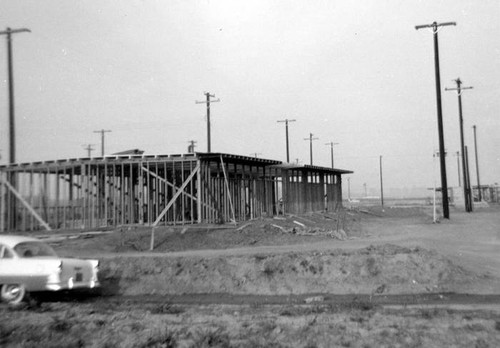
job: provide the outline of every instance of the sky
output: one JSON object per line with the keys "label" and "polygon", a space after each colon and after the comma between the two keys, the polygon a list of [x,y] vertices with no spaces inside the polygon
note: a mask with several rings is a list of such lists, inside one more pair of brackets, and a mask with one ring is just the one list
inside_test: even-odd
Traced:
{"label": "sky", "polygon": [[[313,163],[319,166],[331,167],[330,142],[338,143],[334,148],[334,167],[355,171],[349,176],[352,194],[363,192],[365,183],[370,194],[379,192],[381,162],[384,188],[404,189],[439,186],[439,165],[433,155],[438,149],[438,142],[433,37],[429,30],[415,30],[415,26],[435,22],[457,22],[456,26],[442,27],[438,33],[444,130],[448,186],[458,185],[457,152],[460,148],[457,92],[444,90],[456,87],[454,80],[460,77],[464,87],[473,86],[462,94],[465,142],[468,147],[472,183],[477,183],[472,125],[477,125],[477,143],[481,184],[500,183],[500,2],[496,0],[405,0],[309,1],[260,0],[254,1],[220,0],[102,0],[76,1],[54,0],[1,0],[0,5],[0,30],[29,28],[31,33],[13,34],[13,52],[16,130],[16,163],[86,157],[89,143],[95,148],[91,156],[101,156],[101,137],[97,130],[112,130],[105,134],[105,155],[138,147],[147,154],[185,154],[190,140],[197,141],[195,151],[207,151],[206,107],[195,102],[205,100],[205,91],[221,101],[211,104],[211,151],[286,161],[285,125],[277,120],[296,119],[289,124],[290,161],[309,165],[309,134],[313,134]],[[8,163],[8,96],[6,39],[2,34],[0,44],[0,164]]]}

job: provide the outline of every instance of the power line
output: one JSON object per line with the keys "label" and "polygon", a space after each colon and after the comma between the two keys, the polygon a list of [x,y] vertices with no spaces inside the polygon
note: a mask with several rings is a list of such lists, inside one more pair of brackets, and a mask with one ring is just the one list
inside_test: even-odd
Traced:
{"label": "power line", "polygon": [[334,143],[332,140],[331,142],[324,144],[326,145],[330,145],[331,149],[331,164],[333,170],[334,168],[334,160],[333,147],[334,145],[338,145],[340,143]]}
{"label": "power line", "polygon": [[480,185],[479,166],[477,145],[476,130],[476,125],[473,125],[474,140],[475,150],[476,171],[477,177],[478,195],[479,201],[482,201],[482,194]]}
{"label": "power line", "polygon": [[460,156],[460,152],[458,151],[456,152],[457,162],[458,178],[458,184],[459,188],[461,185],[461,181],[460,166],[460,159],[459,161]]}
{"label": "power line", "polygon": [[379,160],[380,178],[380,182],[381,200],[381,206],[384,207],[384,203],[383,186],[383,178],[382,161],[382,155],[380,155]]}
{"label": "power line", "polygon": [[95,144],[89,144],[85,145],[82,145],[87,152],[87,157],[90,158],[91,156],[91,152],[94,150],[93,145]]}
{"label": "power line", "polygon": [[211,95],[209,92],[205,92],[206,100],[207,101],[195,101],[196,104],[206,104],[207,112],[207,152],[210,153],[211,151],[211,139],[210,120],[210,103],[216,102],[220,102],[220,99],[212,100],[209,99],[211,98],[215,98],[215,95]]}
{"label": "power line", "polygon": [[[463,123],[462,103],[461,96],[464,90],[474,88],[472,87],[462,87],[462,82],[459,77],[455,81],[458,87],[454,88],[445,88],[446,91],[457,91],[458,98],[459,116],[460,135],[461,147],[461,151],[463,155],[465,152],[464,136]],[[465,208],[467,212],[472,212],[472,206],[470,190],[470,186],[468,186],[469,181],[464,179],[464,188],[463,186],[464,194]],[[466,160],[465,156],[462,156],[463,177],[466,178]]]}
{"label": "power line", "polygon": [[110,130],[106,130],[102,129],[100,130],[94,131],[94,133],[101,133],[101,156],[104,156],[105,150],[105,145],[104,147],[105,141],[105,133],[110,132],[112,131]]}
{"label": "power line", "polygon": [[313,159],[312,142],[313,140],[317,140],[320,138],[313,138],[313,134],[311,133],[310,132],[309,138],[304,138],[304,140],[309,140],[310,144],[310,164],[312,167],[313,163]]}
{"label": "power line", "polygon": [[[8,64],[8,68],[9,106],[9,141],[10,145],[9,150],[9,163],[15,163],[16,159],[15,158],[15,128],[14,105],[14,83],[13,79],[12,44],[12,39],[10,35],[23,32],[31,32],[30,30],[25,28],[15,29],[7,28],[7,30],[0,32],[0,35],[6,35],[7,41]],[[15,183],[13,186],[15,187]]]}
{"label": "power line", "polygon": [[290,119],[286,119],[284,120],[280,120],[276,121],[279,123],[283,123],[284,121],[286,128],[286,147],[287,163],[291,162],[290,161],[289,156],[289,139],[288,126],[289,122],[293,122],[297,121],[294,119],[288,120]]}

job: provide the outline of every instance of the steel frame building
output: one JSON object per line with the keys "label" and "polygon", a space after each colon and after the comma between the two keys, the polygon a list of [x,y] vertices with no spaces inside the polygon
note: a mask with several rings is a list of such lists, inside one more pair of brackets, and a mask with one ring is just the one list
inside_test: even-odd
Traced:
{"label": "steel frame building", "polygon": [[313,166],[304,166],[285,164],[280,161],[220,153],[190,153],[181,155],[123,155],[38,162],[0,166],[0,231],[32,231],[42,229],[90,229],[138,224],[151,226],[208,223],[238,222],[276,214],[297,213],[337,209],[342,203],[341,175],[352,171]]}

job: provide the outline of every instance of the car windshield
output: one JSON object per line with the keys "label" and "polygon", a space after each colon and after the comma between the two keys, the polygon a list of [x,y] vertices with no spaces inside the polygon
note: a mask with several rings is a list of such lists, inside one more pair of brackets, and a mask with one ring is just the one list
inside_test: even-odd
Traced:
{"label": "car windshield", "polygon": [[39,257],[57,257],[57,255],[53,249],[45,243],[34,241],[24,242],[17,244],[14,248],[15,252],[22,258]]}

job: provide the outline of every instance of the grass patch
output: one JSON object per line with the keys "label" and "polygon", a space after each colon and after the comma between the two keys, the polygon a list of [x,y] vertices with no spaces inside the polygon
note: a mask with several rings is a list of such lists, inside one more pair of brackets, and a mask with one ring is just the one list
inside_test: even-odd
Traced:
{"label": "grass patch", "polygon": [[150,313],[155,314],[174,314],[174,315],[183,313],[185,311],[183,308],[173,305],[169,303],[166,303],[159,306],[150,309]]}
{"label": "grass patch", "polygon": [[231,347],[229,335],[224,329],[220,328],[213,329],[212,327],[208,329],[200,329],[196,331],[193,335],[194,342],[193,347],[210,347],[227,348]]}

